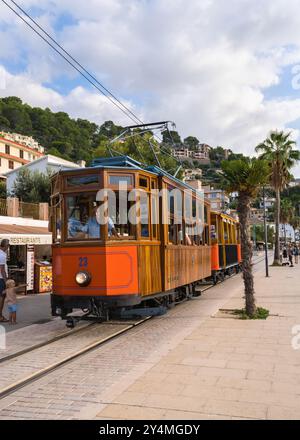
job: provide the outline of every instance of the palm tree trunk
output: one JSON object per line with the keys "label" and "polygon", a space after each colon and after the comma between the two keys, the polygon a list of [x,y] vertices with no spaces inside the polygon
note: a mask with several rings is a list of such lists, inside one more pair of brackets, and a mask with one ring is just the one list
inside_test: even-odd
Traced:
{"label": "palm tree trunk", "polygon": [[273,265],[277,266],[280,265],[280,233],[279,229],[280,225],[280,188],[276,189],[276,199],[275,220],[275,245],[274,258]]}
{"label": "palm tree trunk", "polygon": [[252,269],[252,246],[249,237],[249,231],[250,201],[250,197],[242,193],[240,193],[237,207],[240,223],[241,242],[242,258],[242,269],[244,284],[245,292],[246,312],[249,317],[253,317],[255,313],[256,309],[254,293],[254,283]]}

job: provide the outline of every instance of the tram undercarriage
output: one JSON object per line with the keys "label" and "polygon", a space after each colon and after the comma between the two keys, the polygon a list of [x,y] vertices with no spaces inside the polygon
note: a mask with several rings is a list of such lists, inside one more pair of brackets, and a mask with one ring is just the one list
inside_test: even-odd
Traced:
{"label": "tram undercarriage", "polygon": [[[114,298],[94,296],[69,296],[51,295],[51,307],[53,316],[59,316],[66,321],[66,326],[72,328],[81,320],[90,320],[98,322],[107,321],[111,319],[131,319],[139,317],[163,315],[169,309],[176,305],[193,298],[201,296],[201,291],[199,288],[200,283],[196,282],[185,286],[180,286],[173,291],[165,292],[147,297],[143,299],[140,295],[114,296]],[[78,314],[79,310],[82,313]]]}

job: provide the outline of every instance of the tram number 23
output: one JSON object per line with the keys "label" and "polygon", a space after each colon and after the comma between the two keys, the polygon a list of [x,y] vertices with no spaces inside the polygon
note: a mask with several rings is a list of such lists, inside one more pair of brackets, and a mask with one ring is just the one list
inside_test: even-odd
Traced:
{"label": "tram number 23", "polygon": [[79,267],[87,267],[88,265],[88,258],[86,257],[79,257]]}

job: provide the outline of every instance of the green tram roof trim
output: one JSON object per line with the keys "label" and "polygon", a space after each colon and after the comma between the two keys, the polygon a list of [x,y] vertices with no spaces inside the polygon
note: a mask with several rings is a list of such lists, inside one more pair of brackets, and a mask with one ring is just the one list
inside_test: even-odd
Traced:
{"label": "green tram roof trim", "polygon": [[105,168],[133,169],[149,172],[159,176],[164,176],[176,183],[199,194],[204,192],[196,189],[182,181],[176,178],[164,170],[158,167],[153,165],[149,166],[143,166],[143,164],[128,156],[116,156],[114,157],[104,158],[100,158],[94,159],[91,165],[92,168],[96,167]]}

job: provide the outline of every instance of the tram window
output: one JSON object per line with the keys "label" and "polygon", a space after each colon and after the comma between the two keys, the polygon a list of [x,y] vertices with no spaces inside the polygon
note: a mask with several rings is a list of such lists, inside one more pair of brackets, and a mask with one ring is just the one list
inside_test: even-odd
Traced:
{"label": "tram window", "polygon": [[174,223],[174,219],[172,216],[169,220],[168,231],[168,239],[169,243],[176,244],[177,244],[177,226],[179,226]]}
{"label": "tram window", "polygon": [[109,175],[109,184],[115,186],[119,186],[117,185],[127,183],[128,186],[133,186],[133,176],[131,175],[117,175],[111,174],[113,175]]}
{"label": "tram window", "polygon": [[55,203],[54,207],[55,205],[55,241],[58,242],[61,240],[61,227],[62,223],[61,218],[61,207],[60,202],[58,198],[55,198],[54,203]]}
{"label": "tram window", "polygon": [[[119,238],[134,239],[135,237],[135,224],[130,221],[130,217],[133,216],[135,221],[136,214],[133,207],[135,205],[135,201],[129,201],[127,196],[126,201],[125,199],[120,201],[120,199],[118,191],[114,191],[115,197],[113,198],[108,197],[108,213],[109,217],[114,225],[115,230]],[[115,234],[109,234],[109,237],[114,238],[113,235]],[[131,208],[133,210],[131,213]]]}
{"label": "tram window", "polygon": [[140,199],[140,206],[141,216],[140,214],[141,220],[141,237],[144,238],[150,238],[149,221],[150,214],[149,209],[149,196],[145,193]]}
{"label": "tram window", "polygon": [[81,186],[87,188],[85,187],[93,186],[97,185],[99,182],[99,176],[97,175],[91,174],[93,175],[75,176],[67,177],[67,186],[70,187]]}
{"label": "tram window", "polygon": [[[151,199],[151,215],[152,233],[152,237],[153,239],[157,239],[158,237],[158,227],[159,221],[158,202],[158,197],[156,194],[152,194],[150,195]],[[154,183],[153,181],[152,184]]]}
{"label": "tram window", "polygon": [[54,197],[51,202],[51,209],[50,214],[49,221],[51,224],[51,230],[53,234],[53,239],[56,243],[60,242],[61,238],[61,224],[62,226],[61,217],[61,205],[60,198],[58,197]]}
{"label": "tram window", "polygon": [[148,188],[148,179],[144,177],[140,177],[139,180],[139,186],[144,188]]}
{"label": "tram window", "polygon": [[[69,196],[66,198],[67,212],[67,217],[68,221],[67,226],[67,238],[72,240],[93,239],[100,239],[100,226],[99,219],[97,219],[97,211],[98,207],[95,201],[95,194],[91,195],[81,194],[76,196]],[[113,229],[111,222],[109,227]]]}

